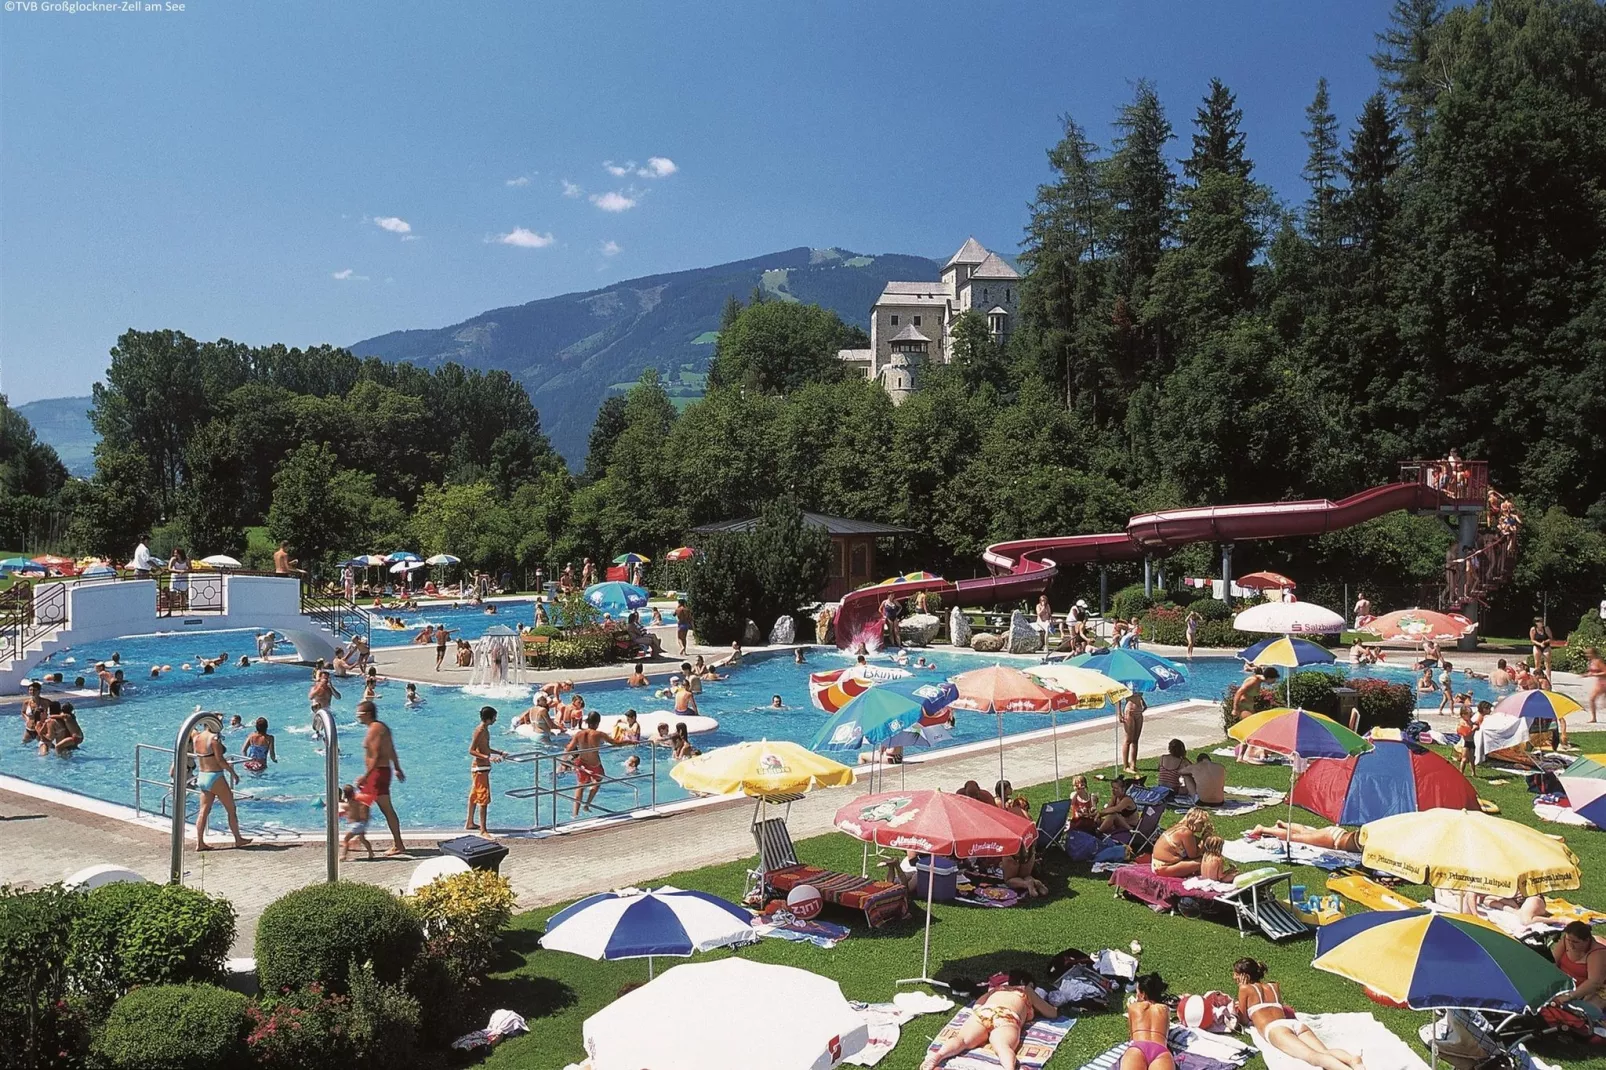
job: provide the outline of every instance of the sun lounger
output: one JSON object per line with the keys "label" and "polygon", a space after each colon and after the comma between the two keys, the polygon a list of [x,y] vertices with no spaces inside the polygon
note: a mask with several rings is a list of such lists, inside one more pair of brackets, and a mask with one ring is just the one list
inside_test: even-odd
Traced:
{"label": "sun lounger", "polygon": [[1191,897],[1203,904],[1215,900],[1219,893],[1206,890],[1190,890],[1184,887],[1184,878],[1160,875],[1152,871],[1150,860],[1145,859],[1116,868],[1110,873],[1109,882],[1117,891],[1159,910],[1175,911],[1184,897]]}
{"label": "sun lounger", "polygon": [[1421,909],[1423,904],[1388,888],[1357,871],[1338,873],[1328,878],[1326,884],[1328,889],[1373,910],[1400,910]]}
{"label": "sun lounger", "polygon": [[1247,927],[1253,927],[1274,942],[1303,935],[1310,932],[1310,927],[1293,914],[1288,906],[1276,898],[1275,889],[1278,884],[1291,884],[1291,874],[1278,871],[1218,895],[1217,901],[1232,906],[1235,910],[1240,936],[1246,935]]}
{"label": "sun lounger", "polygon": [[907,916],[909,907],[906,889],[901,883],[877,880],[799,863],[784,818],[769,818],[754,822],[752,830],[760,855],[762,880],[766,891],[784,895],[803,883],[814,886],[825,901],[851,910],[863,912],[870,927],[878,927]]}

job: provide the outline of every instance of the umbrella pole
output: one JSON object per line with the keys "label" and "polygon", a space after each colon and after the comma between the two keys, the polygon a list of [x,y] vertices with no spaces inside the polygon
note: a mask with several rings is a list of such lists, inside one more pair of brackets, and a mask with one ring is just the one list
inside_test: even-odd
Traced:
{"label": "umbrella pole", "polygon": [[1004,772],[1004,728],[1001,711],[997,711],[998,723],[999,770],[999,781],[1001,782],[1005,779]]}
{"label": "umbrella pole", "polygon": [[[898,980],[897,984],[906,984],[923,983],[935,988],[949,989],[949,985],[929,977],[929,950],[931,923],[935,881],[935,855],[927,855],[928,869],[927,875],[928,897],[924,935],[921,976],[915,978]],[[918,875],[919,856],[916,855],[916,871]]]}
{"label": "umbrella pole", "polygon": [[1060,774],[1057,743],[1057,718],[1055,713],[1051,708],[1051,728],[1053,747],[1055,778],[1055,797],[1058,798],[1060,794]]}
{"label": "umbrella pole", "polygon": [[649,971],[649,980],[654,979],[654,973],[653,956],[649,955],[648,957]]}
{"label": "umbrella pole", "polygon": [[1287,827],[1285,831],[1285,861],[1292,865],[1291,840],[1292,813],[1293,803],[1292,799],[1297,781],[1298,772],[1297,767],[1294,763],[1299,759],[1294,755],[1291,764],[1290,789],[1288,798],[1287,817]]}

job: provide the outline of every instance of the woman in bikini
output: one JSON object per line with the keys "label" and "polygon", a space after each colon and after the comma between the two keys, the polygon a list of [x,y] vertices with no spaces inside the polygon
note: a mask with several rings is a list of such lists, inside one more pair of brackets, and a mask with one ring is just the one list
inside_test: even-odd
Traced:
{"label": "woman in bikini", "polygon": [[1136,773],[1139,756],[1139,743],[1143,727],[1146,703],[1141,693],[1134,692],[1125,701],[1121,708],[1119,720],[1123,730],[1123,739],[1121,755],[1122,766],[1125,771]]}
{"label": "woman in bikini", "polygon": [[238,822],[235,801],[230,784],[239,780],[238,774],[226,757],[221,738],[207,727],[196,729],[191,738],[191,748],[196,764],[195,788],[201,793],[201,801],[195,824],[198,851],[213,850],[205,841],[205,833],[214,801],[222,803],[236,848],[248,846],[252,841],[242,836]]}
{"label": "woman in bikini", "polygon": [[1238,986],[1236,1005],[1240,1021],[1248,1022],[1256,1035],[1266,1044],[1300,1061],[1329,1070],[1363,1070],[1361,1057],[1339,1049],[1329,1049],[1306,1024],[1297,1020],[1292,1009],[1283,1004],[1278,983],[1265,980],[1266,968],[1264,964],[1249,958],[1241,958],[1233,965],[1233,976]]}
{"label": "woman in bikini", "polygon": [[1606,661],[1596,647],[1589,647],[1586,651],[1588,662],[1584,675],[1591,679],[1589,697],[1590,723],[1597,723],[1598,705],[1601,698],[1606,696]]}
{"label": "woman in bikini", "polygon": [[1184,878],[1199,875],[1201,871],[1202,839],[1215,833],[1209,812],[1196,806],[1155,841],[1150,867],[1155,874],[1169,877]]}
{"label": "woman in bikini", "polygon": [[1263,837],[1285,840],[1319,847],[1359,854],[1361,848],[1359,831],[1346,829],[1336,825],[1317,828],[1278,819],[1273,827],[1258,825],[1244,834],[1245,838],[1253,840]]}
{"label": "woman in bikini", "polygon": [[994,988],[974,1007],[971,1015],[957,1033],[928,1055],[921,1065],[921,1070],[932,1070],[954,1056],[986,1046],[990,1048],[1004,1070],[1016,1070],[1017,1052],[1024,1031],[1037,1014],[1051,1019],[1060,1013],[1035,993],[1033,977],[1024,971],[1014,970],[1009,972],[1007,983]]}
{"label": "woman in bikini", "polygon": [[1158,974],[1148,974],[1136,979],[1137,993],[1128,1004],[1127,1013],[1130,1042],[1120,1059],[1119,1070],[1174,1070],[1175,1063],[1166,1043],[1169,1025],[1170,1009],[1164,1002],[1166,984]]}

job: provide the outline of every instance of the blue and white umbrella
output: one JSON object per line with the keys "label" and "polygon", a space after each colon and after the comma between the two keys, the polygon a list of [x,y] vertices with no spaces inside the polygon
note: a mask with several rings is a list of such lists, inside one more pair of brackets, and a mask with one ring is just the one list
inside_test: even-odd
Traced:
{"label": "blue and white umbrella", "polygon": [[644,588],[619,581],[608,581],[588,586],[584,592],[584,599],[592,606],[617,618],[625,617],[631,611],[643,608],[648,604],[649,594]]}
{"label": "blue and white umbrella", "polygon": [[749,912],[712,894],[663,886],[655,890],[631,888],[586,897],[552,916],[540,941],[542,948],[576,954],[596,960],[648,958],[650,975],[654,956],[688,957],[696,952],[756,941]]}
{"label": "blue and white umbrella", "polygon": [[413,562],[421,560],[418,555],[408,551],[400,550],[393,552],[387,556],[386,561],[391,564],[402,562]]}
{"label": "blue and white umbrella", "polygon": [[97,564],[88,567],[78,574],[79,578],[95,578],[114,577],[118,574],[115,569],[108,565],[102,564]]}
{"label": "blue and white umbrella", "polygon": [[448,566],[460,564],[460,558],[449,554],[441,553],[432,556],[426,559],[425,564],[433,566]]}

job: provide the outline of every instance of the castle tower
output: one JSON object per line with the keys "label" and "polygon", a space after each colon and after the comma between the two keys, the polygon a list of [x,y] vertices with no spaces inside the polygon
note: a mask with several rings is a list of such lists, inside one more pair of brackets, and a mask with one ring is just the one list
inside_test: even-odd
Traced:
{"label": "castle tower", "polygon": [[925,365],[929,345],[931,340],[912,324],[902,329],[891,341],[891,353],[881,372],[881,383],[895,405],[899,404],[915,391],[918,371]]}

